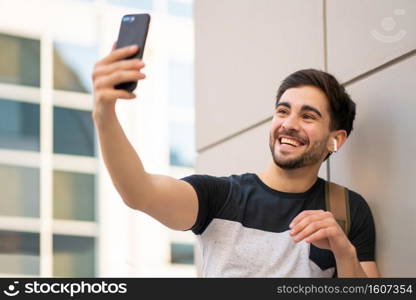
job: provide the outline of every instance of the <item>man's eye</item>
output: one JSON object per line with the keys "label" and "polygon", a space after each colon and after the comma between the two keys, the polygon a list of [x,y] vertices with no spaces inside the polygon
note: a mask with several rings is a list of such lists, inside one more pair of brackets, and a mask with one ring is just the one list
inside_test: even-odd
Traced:
{"label": "man's eye", "polygon": [[314,116],[309,114],[305,114],[303,117],[306,119],[310,119],[314,120],[316,118]]}
{"label": "man's eye", "polygon": [[287,110],[281,109],[276,112],[279,114],[285,114],[288,112],[286,111]]}

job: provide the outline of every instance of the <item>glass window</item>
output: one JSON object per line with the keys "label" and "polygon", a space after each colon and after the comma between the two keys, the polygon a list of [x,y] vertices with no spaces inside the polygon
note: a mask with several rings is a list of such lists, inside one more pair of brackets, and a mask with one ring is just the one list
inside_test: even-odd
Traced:
{"label": "glass window", "polygon": [[171,121],[169,124],[170,153],[170,164],[176,166],[193,167],[196,155],[195,144],[194,127],[192,123],[182,123]]}
{"label": "glass window", "polygon": [[131,8],[141,9],[146,10],[152,10],[153,8],[153,0],[139,0],[141,1],[133,0],[109,0],[107,1],[109,4],[125,6]]}
{"label": "glass window", "polygon": [[191,2],[187,2],[175,0],[169,0],[168,3],[168,10],[169,14],[180,17],[191,18],[193,17],[193,7]]}
{"label": "glass window", "polygon": [[88,47],[62,42],[54,42],[54,88],[60,90],[88,93],[92,92],[92,85],[91,74],[94,64],[97,60],[98,56],[98,51],[97,47]]}
{"label": "glass window", "polygon": [[0,272],[3,273],[29,275],[40,275],[40,261],[39,257],[40,253],[40,248],[39,233],[31,233],[8,231],[0,231]]}
{"label": "glass window", "polygon": [[53,240],[53,276],[60,277],[95,277],[95,241],[93,238],[85,237],[80,237],[61,235],[54,235]]}
{"label": "glass window", "polygon": [[171,263],[186,264],[194,264],[194,245],[186,243],[178,243],[174,242],[170,244],[171,256]]}
{"label": "glass window", "polygon": [[0,33],[0,47],[1,51],[0,60],[0,82],[12,84],[24,85],[36,87],[40,87],[40,41],[32,39],[18,37]]}
{"label": "glass window", "polygon": [[54,171],[53,188],[53,216],[57,219],[75,220],[88,221],[95,221],[95,176],[90,174],[86,174],[58,171]]}
{"label": "glass window", "polygon": [[40,111],[39,104],[26,103],[8,100],[4,99],[0,99],[0,148],[14,149],[19,150],[40,151]]}
{"label": "glass window", "polygon": [[169,105],[174,107],[181,108],[189,109],[193,110],[194,104],[194,98],[193,93],[194,89],[193,74],[193,65],[189,63],[185,63],[172,60],[170,60],[168,65],[169,71]]}
{"label": "glass window", "polygon": [[54,139],[53,143],[54,147],[54,153],[75,155],[94,156],[95,154],[95,143],[94,128],[90,110],[87,111],[72,109],[58,107],[54,107]]}
{"label": "glass window", "polygon": [[[186,114],[194,114],[193,79],[193,68],[192,64],[173,60],[169,60],[169,106],[174,109],[178,109],[178,112]],[[194,125],[190,122],[180,122],[172,120],[169,123],[170,153],[170,164],[177,166],[192,167],[196,156],[195,149]],[[178,116],[173,116],[177,119],[178,119]]]}
{"label": "glass window", "polygon": [[1,184],[0,193],[0,215],[5,216],[35,217],[39,217],[40,210],[39,206],[40,200],[40,171],[36,168],[14,166],[0,165],[0,180]]}

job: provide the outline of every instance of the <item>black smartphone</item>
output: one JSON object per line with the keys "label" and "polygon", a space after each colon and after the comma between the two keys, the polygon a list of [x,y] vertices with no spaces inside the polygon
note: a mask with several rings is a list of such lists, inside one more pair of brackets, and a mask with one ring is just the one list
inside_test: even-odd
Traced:
{"label": "black smartphone", "polygon": [[[126,59],[137,58],[142,59],[147,35],[149,27],[150,21],[150,14],[130,14],[122,17],[119,33],[118,40],[117,38],[116,48],[119,48],[131,45],[139,45],[139,51]],[[116,89],[123,89],[131,93],[137,86],[137,81],[129,82],[121,83],[115,86]]]}

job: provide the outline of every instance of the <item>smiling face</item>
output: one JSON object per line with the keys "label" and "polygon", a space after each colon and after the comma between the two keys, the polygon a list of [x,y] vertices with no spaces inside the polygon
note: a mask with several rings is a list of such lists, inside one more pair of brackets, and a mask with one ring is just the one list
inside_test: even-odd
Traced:
{"label": "smiling face", "polygon": [[325,158],[331,148],[329,141],[331,136],[330,127],[330,117],[328,107],[328,101],[324,93],[316,87],[310,86],[303,86],[287,89],[282,95],[276,107],[272,122],[269,143],[273,159],[276,165],[284,169],[295,169],[318,164],[320,165]]}

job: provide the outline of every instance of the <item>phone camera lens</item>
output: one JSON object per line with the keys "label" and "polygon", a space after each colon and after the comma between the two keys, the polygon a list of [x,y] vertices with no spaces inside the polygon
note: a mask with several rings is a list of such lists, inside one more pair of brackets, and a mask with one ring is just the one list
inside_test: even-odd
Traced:
{"label": "phone camera lens", "polygon": [[134,21],[135,19],[135,17],[133,16],[126,16],[123,18],[123,22],[127,22],[130,23]]}

